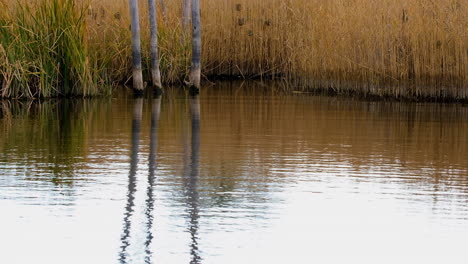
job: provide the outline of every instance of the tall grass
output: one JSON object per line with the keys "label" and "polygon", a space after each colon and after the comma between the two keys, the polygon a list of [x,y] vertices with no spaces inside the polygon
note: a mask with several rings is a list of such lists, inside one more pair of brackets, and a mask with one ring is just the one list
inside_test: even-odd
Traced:
{"label": "tall grass", "polygon": [[[202,40],[202,75],[207,76],[223,75],[249,77],[279,78],[288,82],[296,89],[304,90],[323,89],[335,92],[398,97],[423,97],[468,99],[468,7],[464,0],[333,0],[201,0]],[[126,0],[89,0],[85,20],[81,16],[79,8],[75,17],[80,19],[84,37],[83,46],[88,62],[92,83],[104,84],[125,83],[131,78],[131,59],[128,4]],[[190,43],[182,38],[182,0],[173,0],[166,3],[166,20],[159,22],[159,42],[162,78],[164,83],[182,82],[188,73],[190,53]],[[148,17],[141,16],[143,58],[145,79],[149,81],[149,32]],[[23,76],[16,68],[28,68],[29,60],[16,60],[17,64],[10,62],[11,71],[5,76]],[[2,14],[2,25],[19,20],[9,15],[6,23]],[[19,39],[22,45],[29,46],[30,39]],[[140,8],[146,10],[147,1],[140,0]],[[59,3],[68,3],[72,0],[50,0]],[[11,46],[3,44],[4,49]]]}
{"label": "tall grass", "polygon": [[[90,60],[98,74],[105,83],[118,84],[122,83],[128,84],[132,74],[131,57],[130,20],[127,0],[103,1],[91,0],[89,5],[87,19],[87,40],[90,47]],[[169,1],[165,4],[168,12],[164,20],[160,6],[158,6],[158,43],[160,55],[160,64],[161,76],[164,83],[182,83],[189,69],[190,63],[190,42],[182,42],[182,27],[179,12],[181,8],[178,1]],[[140,24],[142,39],[142,51],[145,80],[149,81],[150,56],[149,49],[150,42],[149,29],[149,20],[146,12],[140,12]],[[139,5],[141,11],[148,9],[148,2],[140,0]]]}
{"label": "tall grass", "polygon": [[244,0],[226,1],[206,0],[203,5],[205,13],[204,49],[206,72],[215,74],[264,75],[279,75],[304,89],[331,89],[337,92],[356,92],[365,94],[388,95],[399,97],[418,97],[422,96],[468,98],[468,6],[464,0],[416,0],[412,1],[396,0],[258,0],[254,1]]}
{"label": "tall grass", "polygon": [[73,95],[92,95],[97,93],[97,87],[92,80],[88,59],[88,50],[85,38],[85,8],[76,5],[75,0],[40,0],[32,2],[24,1],[1,3],[0,24],[0,67],[1,97],[46,97],[62,95],[68,96]]}

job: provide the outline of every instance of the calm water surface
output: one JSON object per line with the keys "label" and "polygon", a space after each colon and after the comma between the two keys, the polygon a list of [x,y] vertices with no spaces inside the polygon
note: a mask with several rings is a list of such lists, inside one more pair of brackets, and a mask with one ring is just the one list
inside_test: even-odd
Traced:
{"label": "calm water surface", "polygon": [[261,92],[257,84],[230,83],[205,89],[197,99],[181,91],[170,90],[160,99],[134,99],[129,96],[91,100],[52,100],[40,102],[0,102],[0,263],[347,263],[468,263],[468,107],[460,105],[445,105],[421,103],[369,102],[341,98]]}

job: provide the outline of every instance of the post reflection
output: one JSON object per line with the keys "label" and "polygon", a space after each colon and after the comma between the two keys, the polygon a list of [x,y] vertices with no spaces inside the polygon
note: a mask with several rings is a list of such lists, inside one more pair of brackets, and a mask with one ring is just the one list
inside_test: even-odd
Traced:
{"label": "post reflection", "polygon": [[152,105],[151,118],[150,141],[149,168],[147,194],[145,214],[146,220],[146,228],[147,234],[145,244],[145,263],[152,263],[152,256],[151,245],[153,238],[152,228],[153,224],[154,195],[153,192],[155,184],[155,173],[157,166],[156,156],[157,152],[157,134],[159,118],[160,117],[161,97],[159,96],[153,99]]}
{"label": "post reflection", "polygon": [[199,254],[198,241],[199,215],[199,196],[197,184],[199,173],[199,163],[200,141],[200,104],[198,95],[190,98],[191,131],[191,136],[190,159],[185,159],[185,173],[184,175],[186,179],[186,192],[188,211],[188,231],[190,234],[191,239],[190,244],[191,264],[201,263],[201,258]]}
{"label": "post reflection", "polygon": [[143,98],[136,98],[134,102],[133,109],[132,129],[131,138],[130,170],[128,180],[127,203],[125,209],[123,224],[123,232],[121,238],[121,250],[119,256],[120,263],[127,263],[127,249],[130,244],[129,240],[130,236],[131,222],[131,217],[133,213],[134,209],[135,198],[136,184],[136,173],[138,165],[138,160],[139,142],[141,130],[141,126],[143,103]]}
{"label": "post reflection", "polygon": [[[186,141],[186,154],[184,160],[184,170],[187,213],[188,225],[187,230],[190,235],[190,263],[193,264],[201,263],[201,259],[198,246],[199,212],[199,196],[197,183],[199,174],[200,146],[200,103],[198,97],[191,97],[189,101],[190,105],[190,110],[191,130],[190,137]],[[135,199],[137,188],[137,183],[138,157],[141,129],[143,105],[143,99],[139,98],[134,100],[131,139],[130,168],[129,172],[127,198],[123,220],[123,229],[121,237],[121,244],[119,256],[119,260],[121,264],[132,262],[130,259],[129,248],[131,245],[131,230],[136,230],[133,226],[135,211]],[[161,102],[161,98],[158,97],[152,100],[151,118],[150,139],[148,167],[148,173],[144,214],[144,229],[145,234],[144,249],[144,263],[153,263],[153,253],[151,249],[154,237],[153,233],[154,213],[155,202],[154,195],[154,190],[156,182],[157,158],[157,137],[160,114]]]}

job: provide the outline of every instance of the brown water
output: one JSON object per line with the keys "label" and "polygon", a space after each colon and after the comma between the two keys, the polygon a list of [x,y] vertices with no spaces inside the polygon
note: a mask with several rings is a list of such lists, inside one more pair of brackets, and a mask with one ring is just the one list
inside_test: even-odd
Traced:
{"label": "brown water", "polygon": [[262,92],[259,84],[224,83],[204,90],[197,99],[177,90],[170,90],[160,99],[136,99],[121,95],[111,99],[77,100],[53,100],[41,102],[1,102],[0,129],[0,263],[295,263],[468,263],[468,106],[423,103],[372,102],[310,95],[289,95],[279,92]]}

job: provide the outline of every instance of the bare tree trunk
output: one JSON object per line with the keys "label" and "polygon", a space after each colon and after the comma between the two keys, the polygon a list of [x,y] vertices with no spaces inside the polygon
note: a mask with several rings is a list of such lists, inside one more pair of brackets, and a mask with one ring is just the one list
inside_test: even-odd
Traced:
{"label": "bare tree trunk", "polygon": [[148,0],[149,13],[150,27],[150,50],[151,70],[151,75],[153,87],[160,89],[162,88],[161,80],[160,67],[158,49],[157,23],[156,0]]}
{"label": "bare tree trunk", "polygon": [[200,15],[200,11],[199,0],[192,0],[192,61],[189,79],[190,85],[191,87],[197,89],[195,90],[200,90],[201,68],[201,30]]}
{"label": "bare tree trunk", "polygon": [[182,17],[183,35],[184,42],[189,29],[190,18],[191,6],[191,0],[183,0],[183,7],[182,12],[183,10]]}
{"label": "bare tree trunk", "polygon": [[164,23],[166,23],[167,18],[166,17],[166,13],[167,15],[165,0],[160,0],[161,9]]}
{"label": "bare tree trunk", "polygon": [[132,72],[133,80],[133,87],[137,93],[142,93],[144,89],[143,79],[142,74],[141,51],[140,30],[139,19],[138,0],[129,0],[130,8],[131,21],[132,43],[133,70]]}

